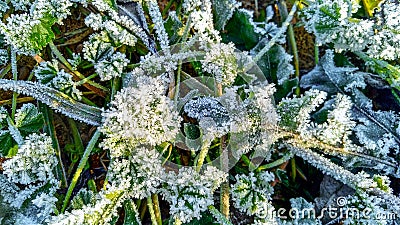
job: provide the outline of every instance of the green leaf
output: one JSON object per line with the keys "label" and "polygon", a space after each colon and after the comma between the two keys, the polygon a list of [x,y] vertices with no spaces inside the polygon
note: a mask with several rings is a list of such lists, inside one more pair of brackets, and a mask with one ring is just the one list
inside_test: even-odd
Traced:
{"label": "green leaf", "polygon": [[11,157],[15,156],[18,152],[19,147],[16,143],[12,148],[10,148],[8,152],[7,157]]}
{"label": "green leaf", "polygon": [[185,223],[185,225],[215,225],[220,224],[215,222],[214,221],[213,216],[210,214],[202,213],[202,215],[200,219],[194,219],[188,223]]}
{"label": "green leaf", "polygon": [[32,32],[29,39],[34,50],[42,50],[47,44],[53,40],[54,40],[55,36],[51,28],[51,26],[58,20],[50,14],[46,14],[43,18],[40,19],[41,22],[32,28]]}
{"label": "green leaf", "polygon": [[136,207],[132,201],[126,201],[124,204],[125,215],[124,220],[124,224],[122,225],[137,225],[141,224],[139,220],[138,222],[139,217],[138,216],[138,212],[136,208]]}
{"label": "green leaf", "polygon": [[234,0],[213,0],[212,3],[213,11],[213,15],[215,23],[215,28],[218,30],[223,30],[227,22],[232,16],[234,11],[235,11],[237,4],[238,3]]}
{"label": "green leaf", "polygon": [[10,149],[16,144],[11,135],[9,131],[0,131],[0,155],[3,156],[8,156]]}
{"label": "green leaf", "polygon": [[207,208],[209,208],[209,210],[213,216],[218,220],[216,221],[220,221],[220,224],[225,225],[232,225],[232,224],[221,212],[217,210],[214,206],[211,205]]}
{"label": "green leaf", "polygon": [[117,10],[117,5],[115,0],[104,0],[104,2],[106,2],[113,10]]}
{"label": "green leaf", "polygon": [[275,94],[274,95],[276,102],[279,102],[284,98],[291,94],[293,91],[297,86],[299,82],[297,78],[292,78],[294,79],[289,79],[284,81],[282,84],[283,85],[277,85],[277,90]]}
{"label": "green leaf", "polygon": [[375,9],[379,9],[381,4],[385,1],[383,0],[362,0],[363,5],[365,10],[370,17],[372,17]]}
{"label": "green leaf", "polygon": [[15,119],[15,124],[18,129],[22,134],[24,136],[30,133],[38,132],[44,125],[44,120],[43,116],[33,104],[29,103],[24,105],[19,109]]}
{"label": "green leaf", "polygon": [[169,16],[165,22],[164,26],[167,33],[169,37],[170,43],[171,44],[176,44],[176,43],[181,36],[179,31],[182,29],[183,25],[182,23],[179,19],[174,13],[173,15],[169,15]]}
{"label": "green leaf", "polygon": [[222,34],[223,42],[233,42],[239,49],[244,50],[249,50],[257,44],[259,40],[259,35],[255,32],[255,28],[253,25],[251,15],[243,11],[236,11],[231,19],[225,27],[225,30],[227,30],[227,34]]}

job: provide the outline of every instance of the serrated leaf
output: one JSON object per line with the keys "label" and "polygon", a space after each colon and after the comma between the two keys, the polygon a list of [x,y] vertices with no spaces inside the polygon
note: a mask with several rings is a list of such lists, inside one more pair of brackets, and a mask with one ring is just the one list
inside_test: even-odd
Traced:
{"label": "serrated leaf", "polygon": [[16,145],[16,143],[13,139],[9,131],[0,131],[0,155],[3,156],[8,156],[9,154],[10,149],[15,145]]}
{"label": "serrated leaf", "polygon": [[55,39],[55,35],[52,30],[51,27],[57,20],[57,19],[49,14],[47,14],[42,18],[40,19],[40,23],[33,26],[31,34],[29,40],[30,38],[31,45],[33,49],[37,50],[41,50],[50,42]]}
{"label": "serrated leaf", "polygon": [[135,205],[134,205],[132,201],[126,201],[124,204],[125,215],[124,220],[124,224],[122,225],[139,225],[141,224],[138,216],[138,212]]}
{"label": "serrated leaf", "polygon": [[43,116],[33,104],[29,103],[28,104],[24,104],[22,108],[19,109],[16,115],[15,122],[16,127],[20,130],[23,136],[24,136],[29,133],[33,133],[38,131],[42,128],[44,124],[44,120]]}
{"label": "serrated leaf", "polygon": [[149,50],[149,51],[153,53],[157,53],[156,47],[157,45],[154,40],[152,36],[153,35],[150,35],[147,23],[145,16],[144,11],[140,2],[133,1],[117,0],[118,4],[117,6],[118,10],[118,14],[121,15],[126,16],[132,20],[137,27],[139,29],[144,31],[142,32],[131,31],[133,32],[141,38],[143,42]]}
{"label": "serrated leaf", "polygon": [[[52,79],[56,77],[59,69],[54,66],[57,65],[51,62],[46,62],[44,63],[43,63],[38,67],[35,70],[35,75],[38,80],[43,84],[47,84],[47,83],[51,82]],[[58,63],[57,61],[56,63]]]}

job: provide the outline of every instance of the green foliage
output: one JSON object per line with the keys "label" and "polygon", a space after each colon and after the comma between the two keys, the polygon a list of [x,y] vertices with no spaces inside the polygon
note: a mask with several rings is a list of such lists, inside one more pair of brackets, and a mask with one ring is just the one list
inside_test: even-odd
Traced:
{"label": "green foliage", "polygon": [[229,22],[225,25],[226,34],[222,34],[222,39],[223,37],[224,42],[231,42],[235,43],[237,48],[244,50],[248,50],[254,47],[258,43],[259,39],[259,35],[255,31],[255,26],[249,13],[241,10],[236,10]]}
{"label": "green foliage", "polygon": [[32,27],[32,32],[29,39],[31,43],[32,48],[37,51],[39,51],[43,49],[50,42],[54,40],[55,36],[55,35],[52,30],[52,27],[57,20],[58,19],[48,13],[46,14],[45,14],[43,18],[40,19],[40,23]]}
{"label": "green foliage", "polygon": [[37,107],[32,104],[25,104],[16,115],[15,122],[16,127],[18,128],[23,136],[27,136],[28,134],[37,132],[43,127],[44,123],[43,115],[38,111]]}
{"label": "green foliage", "polygon": [[225,28],[225,26],[232,16],[235,10],[238,6],[238,3],[234,0],[213,0],[213,9],[214,23],[215,27],[217,30],[221,30]]}
{"label": "green foliage", "polygon": [[136,207],[132,201],[125,201],[124,204],[125,215],[124,220],[124,224],[122,225],[139,225],[141,224],[139,219],[138,217],[138,213]]}
{"label": "green foliage", "polygon": [[2,156],[11,156],[15,155],[18,148],[17,143],[19,141],[17,136],[22,134],[22,138],[27,136],[30,134],[35,133],[42,129],[44,125],[44,121],[43,116],[33,104],[29,103],[23,105],[17,112],[15,118],[15,122],[12,124],[8,124],[8,129],[4,129],[5,127],[3,126],[3,130],[0,130],[0,152]]}

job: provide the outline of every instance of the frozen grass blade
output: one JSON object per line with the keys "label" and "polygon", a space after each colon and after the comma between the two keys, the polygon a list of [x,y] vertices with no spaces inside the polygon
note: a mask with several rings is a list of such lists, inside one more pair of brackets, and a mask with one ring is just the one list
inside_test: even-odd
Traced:
{"label": "frozen grass blade", "polygon": [[99,126],[101,123],[101,116],[102,110],[99,108],[80,103],[65,94],[47,86],[38,83],[27,81],[17,81],[4,79],[0,79],[0,88],[4,90],[10,90],[18,93],[27,95],[31,96],[49,106],[53,109],[71,118],[96,126]]}

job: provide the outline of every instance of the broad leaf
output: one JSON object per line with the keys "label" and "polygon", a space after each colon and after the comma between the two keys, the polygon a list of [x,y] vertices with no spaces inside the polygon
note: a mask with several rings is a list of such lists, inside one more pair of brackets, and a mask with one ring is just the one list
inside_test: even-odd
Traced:
{"label": "broad leaf", "polygon": [[215,22],[215,28],[218,30],[223,30],[227,22],[232,16],[234,12],[239,6],[238,2],[234,0],[213,0],[212,3],[214,20]]}
{"label": "broad leaf", "polygon": [[33,104],[27,103],[29,104],[24,104],[18,111],[16,115],[15,122],[16,127],[17,127],[24,136],[29,133],[32,133],[37,132],[43,127],[44,123],[44,121],[43,116]]}
{"label": "broad leaf", "polygon": [[365,87],[364,77],[365,73],[355,72],[359,68],[347,67],[336,67],[334,63],[334,53],[331,51],[327,51],[325,55],[320,59],[320,63],[311,71],[307,74],[302,77],[300,83],[301,87],[308,89],[308,88],[321,90],[326,92],[330,94],[334,94],[340,91],[349,91],[356,87]]}
{"label": "broad leaf", "polygon": [[57,20],[57,19],[49,14],[46,15],[46,16],[40,19],[40,23],[34,26],[33,26],[31,35],[30,36],[30,40],[32,48],[36,50],[41,50],[50,42],[55,38],[55,35],[52,30],[51,27]]}
{"label": "broad leaf", "polygon": [[255,46],[259,40],[259,35],[254,31],[255,29],[251,16],[247,11],[237,10],[233,15],[231,19],[224,28],[227,30],[227,33],[222,35],[224,42],[234,42],[239,49],[249,50]]}
{"label": "broad leaf", "polygon": [[16,145],[16,143],[13,139],[9,131],[0,131],[0,155],[3,156],[8,156],[9,154],[10,149],[15,145]]}

